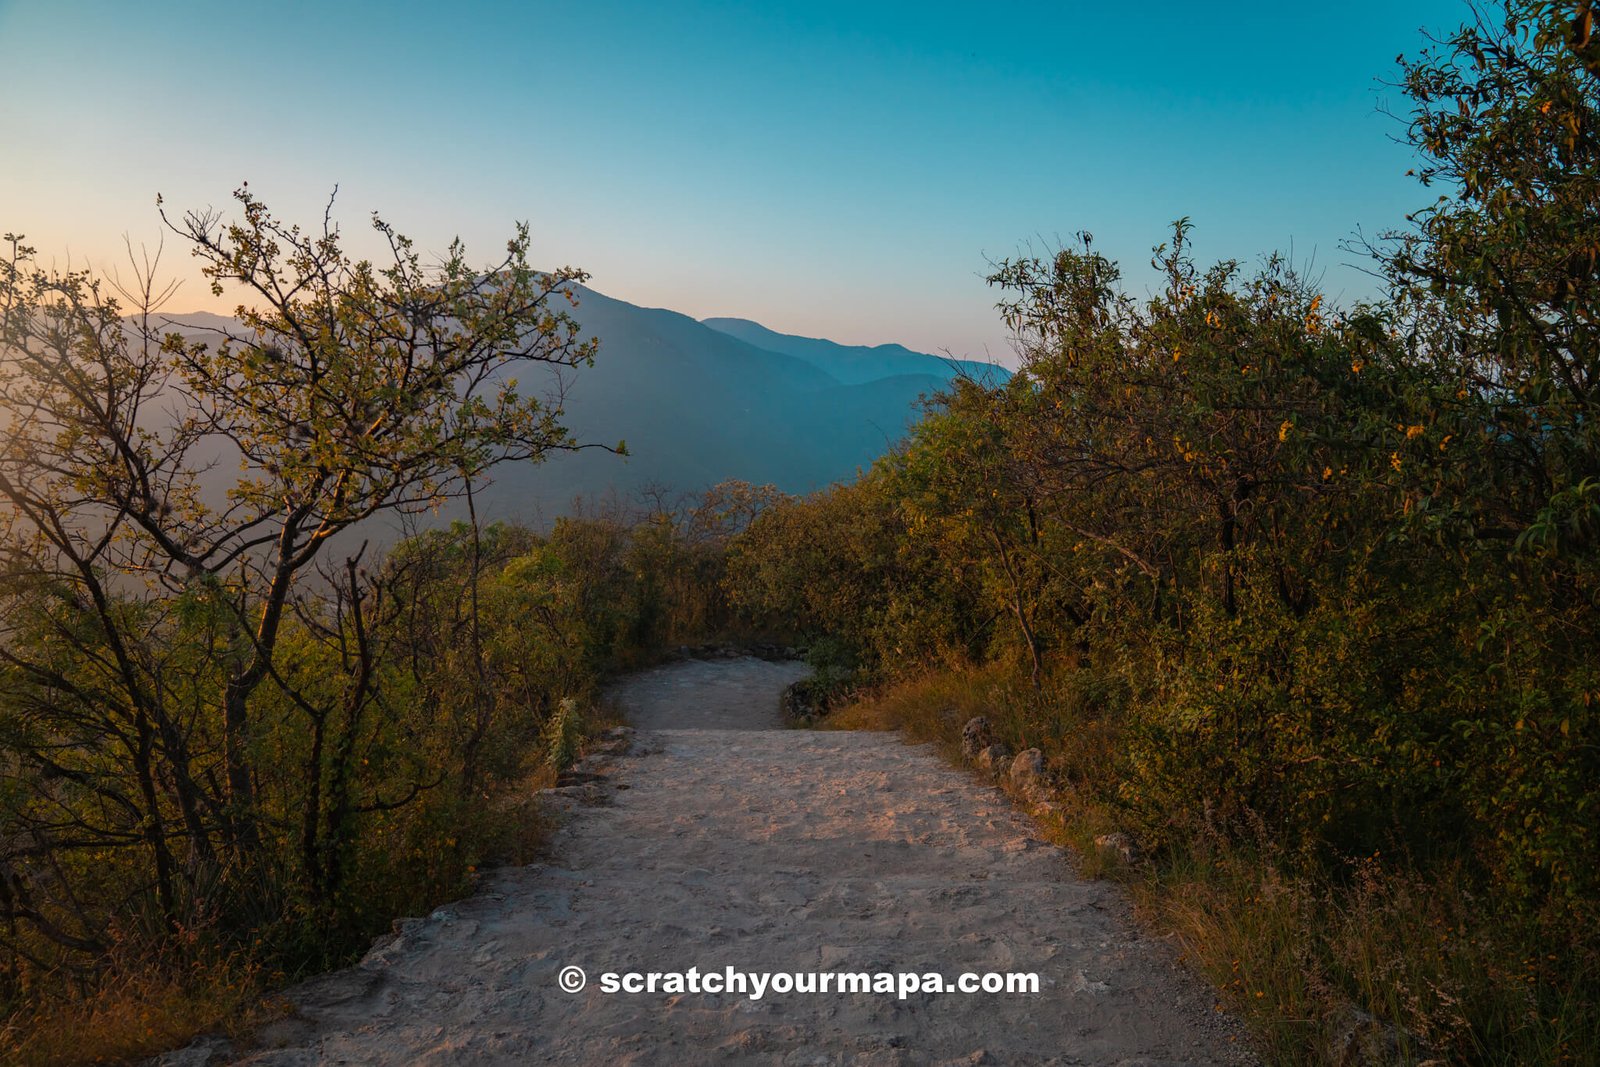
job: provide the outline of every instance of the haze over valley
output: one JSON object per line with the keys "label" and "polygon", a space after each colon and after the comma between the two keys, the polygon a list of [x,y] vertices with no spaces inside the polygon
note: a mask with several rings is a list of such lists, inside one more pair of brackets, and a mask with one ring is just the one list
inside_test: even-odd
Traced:
{"label": "haze over valley", "polygon": [[[600,345],[594,366],[562,372],[565,420],[579,443],[592,446],[573,453],[551,453],[543,463],[497,465],[476,501],[482,518],[518,520],[537,527],[573,511],[578,500],[596,503],[618,498],[626,505],[644,488],[663,489],[672,497],[695,493],[732,479],[803,494],[851,479],[899,441],[920,414],[920,402],[962,375],[993,385],[1005,381],[1011,372],[999,365],[914,352],[900,345],[858,346],[778,333],[750,320],[734,318],[695,319],[672,310],[643,307],[579,286],[573,316]],[[232,322],[210,313],[171,314],[171,322],[191,338],[213,340],[212,330]],[[555,380],[546,367],[513,369],[523,393],[543,396]],[[441,510],[446,519],[463,515],[465,504],[456,500]],[[232,483],[230,464],[220,464],[221,486]],[[607,450],[624,441],[626,456]]]}

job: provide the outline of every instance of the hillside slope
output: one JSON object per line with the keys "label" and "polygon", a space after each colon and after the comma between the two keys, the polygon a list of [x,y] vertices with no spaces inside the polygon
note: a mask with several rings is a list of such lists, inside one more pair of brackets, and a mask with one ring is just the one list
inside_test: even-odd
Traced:
{"label": "hillside slope", "polygon": [[[595,367],[563,371],[559,377],[540,366],[520,368],[516,374],[526,394],[560,394],[565,422],[584,444],[612,446],[626,441],[627,457],[596,448],[551,456],[545,463],[498,467],[476,501],[482,517],[517,519],[539,525],[573,511],[579,498],[627,497],[645,486],[661,486],[675,493],[695,492],[733,478],[803,493],[851,478],[894,445],[917,415],[919,399],[943,389],[958,371],[955,363],[893,346],[865,349],[779,334],[743,319],[737,331],[716,328],[674,311],[641,307],[580,286],[574,315],[586,336],[601,340]],[[204,341],[231,320],[198,313],[172,317],[186,335]],[[777,349],[755,344],[736,333],[771,340]],[[1002,368],[976,363],[983,372],[1005,374]]]}
{"label": "hillside slope", "polygon": [[498,471],[489,499],[491,513],[533,519],[566,513],[575,497],[623,493],[651,484],[689,493],[729,479],[774,484],[790,492],[808,492],[851,477],[889,449],[917,416],[919,399],[945,386],[954,374],[945,361],[903,350],[876,364],[890,373],[874,373],[846,347],[782,335],[766,331],[793,351],[774,351],[670,310],[644,308],[583,288],[575,317],[601,344],[595,366],[570,374],[564,407],[568,423],[583,442],[610,444],[625,440],[630,456],[619,457],[597,450],[555,457],[539,467]]}

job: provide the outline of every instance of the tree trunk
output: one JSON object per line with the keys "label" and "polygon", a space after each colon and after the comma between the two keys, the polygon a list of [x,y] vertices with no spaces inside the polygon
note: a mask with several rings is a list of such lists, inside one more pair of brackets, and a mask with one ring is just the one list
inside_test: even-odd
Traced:
{"label": "tree trunk", "polygon": [[224,695],[224,767],[228,792],[227,821],[232,844],[244,853],[252,854],[260,850],[260,840],[253,780],[248,752],[248,697],[253,685],[246,685],[246,676],[236,675],[228,680]]}

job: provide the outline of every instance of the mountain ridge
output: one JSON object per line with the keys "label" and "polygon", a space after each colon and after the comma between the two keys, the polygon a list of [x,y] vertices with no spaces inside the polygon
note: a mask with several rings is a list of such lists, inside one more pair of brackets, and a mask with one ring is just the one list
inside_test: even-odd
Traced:
{"label": "mountain ridge", "polygon": [[997,364],[918,352],[897,343],[887,343],[871,346],[842,344],[828,339],[781,333],[753,320],[733,317],[712,317],[699,320],[702,324],[763,349],[803,359],[825,367],[847,385],[907,374],[927,373],[954,378],[965,374],[994,385],[1008,377],[1010,373]]}
{"label": "mountain ridge", "polygon": [[[869,348],[778,333],[750,320],[699,320],[668,308],[648,308],[575,284],[576,306],[571,312],[584,337],[600,340],[595,366],[558,373],[532,364],[508,369],[530,395],[556,395],[563,420],[580,443],[609,446],[626,441],[628,457],[597,448],[553,454],[538,464],[499,465],[475,501],[481,516],[522,520],[538,526],[582,508],[581,500],[633,494],[650,485],[690,494],[734,478],[804,494],[852,478],[895,445],[919,414],[919,401],[964,373],[1002,381],[1010,373],[996,365],[945,359],[892,345]],[[199,339],[231,321],[225,316],[198,314],[160,316]],[[755,344],[733,331],[760,338],[776,348]]]}

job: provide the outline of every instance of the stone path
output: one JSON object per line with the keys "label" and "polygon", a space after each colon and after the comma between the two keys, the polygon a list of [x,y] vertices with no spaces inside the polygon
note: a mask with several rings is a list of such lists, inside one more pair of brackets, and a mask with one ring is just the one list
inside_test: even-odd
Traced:
{"label": "stone path", "polygon": [[[1171,950],[1134,932],[1113,887],[1077,880],[1062,853],[1041,840],[998,792],[893,735],[775,729],[777,695],[803,668],[744,659],[679,663],[627,679],[615,696],[639,728],[627,752],[600,769],[600,780],[566,792],[567,815],[544,863],[489,874],[475,896],[407,924],[356,967],[293,990],[298,1015],[266,1031],[249,1064],[768,1064],[803,1065],[1018,1064],[1170,1065],[1247,1062],[1233,1026],[1213,1010],[1213,994],[1173,964]],[[604,973],[686,972],[699,971],[925,973],[1034,972],[1038,993],[858,993],[603,992]],[[564,992],[559,973],[575,965],[587,973],[582,991]]]}

